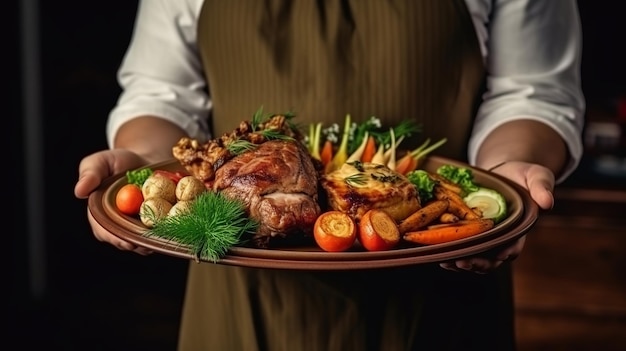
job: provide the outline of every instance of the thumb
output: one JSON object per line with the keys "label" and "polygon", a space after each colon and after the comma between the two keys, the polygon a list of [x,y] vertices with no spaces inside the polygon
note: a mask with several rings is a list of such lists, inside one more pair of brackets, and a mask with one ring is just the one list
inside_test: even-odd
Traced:
{"label": "thumb", "polygon": [[82,199],[86,198],[101,184],[103,180],[118,173],[125,171],[129,169],[141,166],[144,162],[140,156],[129,151],[119,149],[117,150],[106,150],[94,153],[82,159],[79,165],[79,169],[78,180],[75,186],[74,191],[76,197]]}
{"label": "thumb", "polygon": [[553,193],[555,185],[555,178],[553,173],[548,168],[538,165],[532,165],[527,171],[526,181],[529,192],[534,201],[536,202],[539,207],[545,210],[549,210],[553,208],[554,204],[554,197]]}

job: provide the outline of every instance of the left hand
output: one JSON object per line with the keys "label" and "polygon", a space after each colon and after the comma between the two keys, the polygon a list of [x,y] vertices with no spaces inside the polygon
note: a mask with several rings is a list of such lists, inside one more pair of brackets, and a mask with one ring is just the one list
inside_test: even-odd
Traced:
{"label": "left hand", "polygon": [[[528,190],[532,198],[538,205],[541,209],[548,210],[552,209],[554,202],[553,192],[555,184],[555,177],[551,170],[540,165],[524,162],[514,161],[510,161],[492,171],[501,175],[515,182]],[[487,273],[499,267],[503,262],[513,260],[518,257],[524,246],[526,238],[525,235],[508,245],[480,255],[460,259],[453,261],[439,263],[442,268],[454,271],[468,271],[481,274]]]}

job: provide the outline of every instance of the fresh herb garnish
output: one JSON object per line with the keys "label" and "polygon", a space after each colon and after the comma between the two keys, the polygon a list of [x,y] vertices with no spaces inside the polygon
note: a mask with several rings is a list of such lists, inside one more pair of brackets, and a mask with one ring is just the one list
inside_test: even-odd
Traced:
{"label": "fresh herb garnish", "polygon": [[278,131],[270,129],[266,129],[258,132],[260,134],[267,140],[293,140],[293,138]]}
{"label": "fresh herb garnish", "polygon": [[394,183],[399,180],[397,175],[393,175],[381,173],[372,173],[371,176],[373,179],[384,183]]}
{"label": "fresh herb garnish", "polygon": [[[273,117],[278,115],[274,113],[267,113],[263,111],[263,106],[261,106],[253,115],[251,120],[251,124],[252,130],[256,132],[262,124],[266,122]],[[294,129],[296,127],[292,120],[296,116],[295,113],[289,111],[279,115],[285,117],[286,121],[290,127],[290,128]]]}
{"label": "fresh herb garnish", "polygon": [[349,154],[352,154],[358,147],[361,144],[366,133],[371,133],[380,129],[382,126],[380,119],[372,115],[369,119],[364,122],[359,124],[353,123],[350,133],[350,141],[348,149]]}
{"label": "fresh herb garnish", "polygon": [[365,174],[361,173],[357,173],[344,178],[344,180],[348,185],[355,186],[362,186],[366,184],[368,178]]}
{"label": "fresh herb garnish", "polygon": [[170,216],[156,221],[153,227],[147,231],[145,235],[173,241],[183,246],[188,246],[190,251],[198,260],[202,259],[216,262],[225,255],[230,248],[242,242],[244,235],[255,233],[258,223],[247,216],[244,207],[239,201],[227,198],[219,193],[208,191],[197,196],[191,205],[189,210],[174,216]]}
{"label": "fresh herb garnish", "polygon": [[248,151],[254,150],[258,145],[246,140],[242,139],[238,139],[229,143],[226,147],[229,152],[234,155],[238,155]]}
{"label": "fresh herb garnish", "polygon": [[127,183],[134,184],[140,187],[142,187],[142,186],[146,179],[150,177],[153,173],[153,170],[150,168],[141,168],[143,169],[131,170],[127,170],[126,175]]}
{"label": "fresh herb garnish", "polygon": [[446,164],[444,164],[437,169],[436,173],[442,176],[452,182],[459,185],[463,190],[464,195],[465,195],[478,190],[479,186],[474,182],[474,178],[471,169],[463,167],[458,167]]}
{"label": "fresh herb garnish", "polygon": [[417,188],[420,200],[423,204],[429,201],[435,196],[433,192],[436,185],[436,183],[431,177],[427,171],[421,169],[417,169],[409,172],[406,176],[411,183]]}
{"label": "fresh herb garnish", "polygon": [[[394,137],[398,140],[402,138],[411,136],[412,134],[421,132],[421,125],[416,124],[413,120],[404,120],[394,127],[392,128]],[[385,145],[387,148],[390,144],[392,138],[390,130],[385,131],[375,130],[369,133],[374,136],[377,142],[377,145]]]}
{"label": "fresh herb garnish", "polygon": [[259,126],[270,118],[271,114],[265,113],[263,111],[263,107],[261,106],[253,115],[251,121],[252,131],[256,131]]}
{"label": "fresh herb garnish", "polygon": [[360,172],[364,172],[365,170],[361,161],[355,161],[346,163],[352,166],[357,170]]}

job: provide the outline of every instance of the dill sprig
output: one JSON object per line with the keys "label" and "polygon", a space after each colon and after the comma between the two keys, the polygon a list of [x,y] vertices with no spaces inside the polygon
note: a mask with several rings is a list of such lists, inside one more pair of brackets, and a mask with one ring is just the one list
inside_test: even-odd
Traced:
{"label": "dill sprig", "polygon": [[258,223],[247,216],[244,207],[239,201],[227,198],[219,193],[208,191],[199,195],[190,206],[189,210],[174,216],[169,216],[157,221],[152,228],[147,231],[145,235],[168,240],[189,247],[190,253],[196,258],[216,262],[225,255],[230,248],[242,242],[244,235],[255,233]]}

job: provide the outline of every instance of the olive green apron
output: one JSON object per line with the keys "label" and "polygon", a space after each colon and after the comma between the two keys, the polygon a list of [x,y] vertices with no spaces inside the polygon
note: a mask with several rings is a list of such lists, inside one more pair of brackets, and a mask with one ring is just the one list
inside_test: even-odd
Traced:
{"label": "olive green apron", "polygon": [[[309,122],[342,123],[347,113],[357,122],[377,115],[387,127],[406,119],[416,119],[424,131],[402,144],[406,147],[416,145],[428,137],[435,141],[445,137],[449,140],[436,154],[462,160],[466,158],[466,144],[484,82],[484,67],[473,24],[463,0],[297,0],[205,0],[198,23],[198,46],[213,102],[212,124],[215,136],[230,131],[260,108],[267,112],[296,112],[296,122],[306,126]],[[180,333],[179,350],[244,350],[330,351],[337,350],[506,350],[512,348],[512,330],[510,266],[496,274],[480,275],[450,272],[433,265],[377,270],[317,272],[245,268],[191,262]]]}

